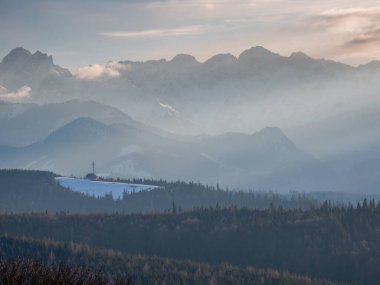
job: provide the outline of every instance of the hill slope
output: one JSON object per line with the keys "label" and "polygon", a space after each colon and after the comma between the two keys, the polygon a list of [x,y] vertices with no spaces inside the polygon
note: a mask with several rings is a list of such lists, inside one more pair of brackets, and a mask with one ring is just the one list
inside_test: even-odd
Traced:
{"label": "hill slope", "polygon": [[135,180],[131,181],[124,181],[140,184],[158,185],[162,188],[125,195],[122,200],[114,200],[108,196],[99,199],[85,196],[62,187],[54,180],[55,175],[49,172],[13,170],[0,170],[0,212],[59,212],[63,211],[76,212],[107,212],[142,213],[167,211],[172,209],[173,201],[179,209],[190,210],[194,208],[227,207],[233,206],[258,209],[269,208],[271,204],[276,207],[281,205],[284,209],[295,208],[301,208],[306,209],[318,205],[317,201],[301,195],[286,196],[277,194],[233,192],[217,189],[197,183],[154,181]]}
{"label": "hill slope", "polygon": [[51,239],[66,242],[72,241],[98,247],[122,251],[126,253],[194,260],[216,264],[229,263],[241,266],[254,266],[260,268],[273,268],[311,276],[356,284],[377,285],[379,277],[380,254],[379,250],[380,204],[376,205],[373,201],[365,201],[357,207],[332,207],[327,203],[320,208],[306,211],[298,210],[268,209],[263,211],[253,210],[239,210],[234,207],[227,209],[203,209],[182,213],[174,212],[162,214],[132,215],[113,214],[79,215],[62,214],[54,215],[44,214],[24,215],[0,215],[0,233],[31,237],[38,239]]}
{"label": "hill slope", "polygon": [[115,280],[119,276],[126,276],[131,278],[132,284],[203,284],[207,285],[212,284],[258,284],[258,282],[263,285],[277,284],[298,285],[333,285],[336,283],[314,279],[271,270],[261,270],[253,268],[241,268],[229,265],[223,265],[213,266],[209,264],[155,257],[144,257],[142,256],[121,254],[113,251],[95,249],[72,243],[63,243],[51,241],[37,241],[7,237],[0,237],[0,253],[3,260],[13,260],[19,257],[35,259],[39,260],[45,263],[56,264],[63,262],[76,266],[84,266],[89,268],[96,272],[100,272],[111,277]]}

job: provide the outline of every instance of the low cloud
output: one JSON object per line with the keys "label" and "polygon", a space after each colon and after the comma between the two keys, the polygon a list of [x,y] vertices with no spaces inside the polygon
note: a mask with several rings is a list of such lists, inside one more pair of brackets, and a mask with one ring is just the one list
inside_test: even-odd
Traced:
{"label": "low cloud", "polygon": [[30,97],[31,88],[30,87],[25,85],[20,88],[15,92],[9,92],[4,88],[0,89],[3,91],[0,94],[0,100],[11,101],[19,101],[26,98]]}
{"label": "low cloud", "polygon": [[117,62],[110,62],[105,65],[95,64],[94,64],[79,68],[75,74],[76,77],[83,80],[93,80],[101,78],[116,78],[120,77],[122,71],[126,70],[128,69],[128,65],[119,63]]}
{"label": "low cloud", "polygon": [[128,31],[105,32],[100,33],[100,35],[108,37],[121,38],[147,37],[167,37],[193,35],[200,34],[206,27],[202,25],[191,25],[177,28],[161,29],[152,29],[132,32]]}

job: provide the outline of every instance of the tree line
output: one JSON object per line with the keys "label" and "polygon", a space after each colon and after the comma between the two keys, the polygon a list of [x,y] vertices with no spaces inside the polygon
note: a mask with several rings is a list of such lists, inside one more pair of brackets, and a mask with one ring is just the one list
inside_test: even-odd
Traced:
{"label": "tree line", "polygon": [[285,209],[297,208],[306,209],[319,204],[317,201],[303,194],[283,195],[272,193],[232,191],[215,186],[210,186],[192,182],[169,182],[162,180],[148,180],[144,179],[124,180],[107,180],[160,186],[159,188],[148,191],[129,193],[125,192],[122,199],[114,200],[111,194],[101,198],[92,197],[66,189],[56,182],[54,173],[42,171],[12,170],[0,170],[0,212],[33,212],[40,211],[56,212],[63,211],[87,213],[92,212],[148,213],[155,212],[172,211],[174,202],[177,211],[190,210],[195,208],[224,207],[235,206],[239,208],[264,209],[272,206],[276,207],[281,205]]}

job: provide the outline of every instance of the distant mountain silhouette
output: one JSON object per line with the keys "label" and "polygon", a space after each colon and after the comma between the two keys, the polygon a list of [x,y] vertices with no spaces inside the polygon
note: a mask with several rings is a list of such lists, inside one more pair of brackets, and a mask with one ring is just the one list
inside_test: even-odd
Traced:
{"label": "distant mountain silhouette", "polygon": [[17,89],[23,85],[27,85],[33,88],[37,87],[43,80],[59,78],[60,77],[70,77],[71,75],[69,70],[54,64],[52,56],[48,56],[48,55],[38,51],[33,54],[24,48],[19,47],[14,49],[7,55],[4,58],[0,64],[0,85],[4,85],[9,89]]}
{"label": "distant mountain silhouette", "polygon": [[[49,169],[64,174],[75,173],[83,175],[87,172],[89,163],[93,160],[97,161],[98,170],[102,173],[108,173],[115,176],[134,177],[138,176],[171,179],[198,180],[210,183],[218,182],[233,187],[272,187],[279,190],[295,189],[304,187],[298,174],[309,176],[313,174],[318,178],[321,174],[314,170],[323,168],[316,159],[300,150],[277,128],[268,128],[252,135],[236,134],[229,134],[213,137],[206,137],[198,141],[187,141],[182,138],[163,133],[159,134],[141,126],[120,124],[105,125],[90,118],[78,118],[58,129],[41,142],[20,148],[0,148],[0,154],[8,153],[1,162],[0,167],[43,169]],[[282,175],[284,171],[288,172],[285,179]],[[277,174],[281,174],[281,179],[277,180]],[[314,190],[319,189],[319,185],[315,185]],[[297,171],[297,178],[292,174]]]}

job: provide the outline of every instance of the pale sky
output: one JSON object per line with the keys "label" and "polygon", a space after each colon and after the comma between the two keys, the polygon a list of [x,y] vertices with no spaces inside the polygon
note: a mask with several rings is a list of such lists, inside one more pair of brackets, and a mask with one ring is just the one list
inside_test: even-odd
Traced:
{"label": "pale sky", "polygon": [[110,60],[143,60],[164,58],[170,59],[180,52],[194,55],[200,62],[218,53],[230,53],[237,55],[250,47],[259,45],[286,56],[295,51],[302,51],[313,57],[332,59],[355,65],[380,58],[380,1],[313,0],[258,0],[254,1],[242,0],[196,0],[192,1],[184,0],[82,0],[0,0],[0,58],[4,57],[11,49],[21,46],[33,52],[37,50],[52,54],[56,63],[73,71],[82,66],[94,63],[104,63]]}

